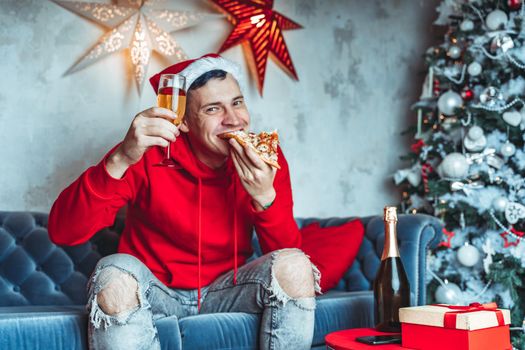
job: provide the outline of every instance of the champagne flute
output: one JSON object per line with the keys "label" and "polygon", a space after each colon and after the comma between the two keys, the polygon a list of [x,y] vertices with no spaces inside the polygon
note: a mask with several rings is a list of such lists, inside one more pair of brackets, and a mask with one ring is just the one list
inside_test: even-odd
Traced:
{"label": "champagne flute", "polygon": [[[157,106],[169,109],[176,113],[177,118],[172,121],[177,127],[181,124],[185,113],[186,104],[185,83],[185,77],[178,74],[162,74],[160,78],[157,94]],[[171,158],[170,153],[171,143],[170,141],[166,149],[165,158],[160,163],[153,165],[164,167],[177,168],[180,166]]]}

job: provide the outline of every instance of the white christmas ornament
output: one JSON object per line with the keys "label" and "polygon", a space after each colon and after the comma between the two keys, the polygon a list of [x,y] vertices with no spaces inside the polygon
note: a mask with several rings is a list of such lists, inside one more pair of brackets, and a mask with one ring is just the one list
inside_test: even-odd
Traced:
{"label": "white christmas ornament", "polygon": [[473,21],[467,19],[463,21],[462,22],[460,25],[460,30],[465,32],[470,31],[474,29],[474,25]]}
{"label": "white christmas ornament", "polygon": [[469,165],[465,156],[460,153],[455,152],[447,155],[440,164],[437,169],[438,174],[443,178],[462,179],[468,174]]}
{"label": "white christmas ornament", "polygon": [[466,136],[463,141],[465,147],[468,151],[473,152],[477,152],[481,151],[485,148],[487,144],[487,140],[485,136],[482,128],[478,126],[472,126],[469,130]]}
{"label": "white christmas ornament", "polygon": [[502,155],[506,157],[509,157],[515,154],[516,150],[516,147],[510,142],[508,141],[502,145],[500,149],[501,156]]}
{"label": "white christmas ornament", "polygon": [[445,114],[445,115],[449,116],[454,114],[455,109],[459,108],[463,106],[463,100],[459,94],[453,91],[449,90],[440,96],[438,100],[438,107],[441,113]]}
{"label": "white christmas ornament", "polygon": [[511,111],[507,111],[503,113],[502,118],[506,123],[514,127],[518,126],[521,122],[522,121],[522,117],[521,113],[515,110]]}
{"label": "white christmas ornament", "polygon": [[506,207],[505,210],[505,217],[506,219],[510,224],[514,224],[520,220],[520,219],[525,218],[525,206],[524,206],[519,203],[513,202],[509,202]]}
{"label": "white christmas ornament", "polygon": [[492,202],[492,208],[497,211],[500,212],[504,212],[508,202],[508,201],[506,197],[500,196],[495,198],[494,198]]}
{"label": "white christmas ornament", "polygon": [[450,58],[455,59],[459,58],[461,55],[461,50],[457,45],[454,45],[450,46],[447,52],[447,54]]}
{"label": "white christmas ornament", "polygon": [[448,283],[445,288],[441,285],[438,287],[435,293],[435,298],[437,303],[444,304],[457,305],[462,303],[463,299],[462,292],[460,288],[456,284],[452,283]]}
{"label": "white christmas ornament", "polygon": [[469,267],[471,267],[477,264],[480,258],[480,254],[478,249],[476,247],[467,244],[458,249],[457,254],[457,258],[460,263],[464,266]]}
{"label": "white christmas ornament", "polygon": [[486,18],[485,22],[487,26],[490,30],[496,30],[506,26],[508,19],[507,15],[504,11],[500,10],[495,10],[491,12],[490,12]]}
{"label": "white christmas ornament", "polygon": [[468,137],[473,140],[477,140],[483,137],[484,135],[483,129],[481,127],[477,126],[474,126],[470,128],[467,134]]}
{"label": "white christmas ornament", "polygon": [[482,72],[482,68],[481,64],[475,61],[471,63],[470,63],[467,69],[468,74],[472,76],[477,76]]}

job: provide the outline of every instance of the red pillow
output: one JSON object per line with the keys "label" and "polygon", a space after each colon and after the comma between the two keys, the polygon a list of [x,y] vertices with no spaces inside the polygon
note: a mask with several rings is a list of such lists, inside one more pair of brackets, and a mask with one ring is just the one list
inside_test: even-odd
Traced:
{"label": "red pillow", "polygon": [[355,219],[339,226],[324,227],[320,227],[319,223],[312,223],[300,229],[302,236],[302,245],[301,249],[306,253],[321,272],[321,278],[320,285],[323,293],[336,286],[347,270],[355,260],[364,236],[364,227],[362,223],[359,219]]}

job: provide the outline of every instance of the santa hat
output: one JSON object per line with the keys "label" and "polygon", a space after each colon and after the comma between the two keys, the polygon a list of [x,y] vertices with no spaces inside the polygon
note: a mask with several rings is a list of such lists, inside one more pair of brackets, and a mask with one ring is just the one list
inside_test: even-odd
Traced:
{"label": "santa hat", "polygon": [[193,82],[205,73],[214,70],[222,70],[232,75],[240,85],[242,75],[239,66],[234,62],[224,58],[217,54],[208,54],[199,58],[183,61],[168,67],[159,73],[152,76],[149,80],[156,94],[157,92],[161,74],[180,74],[186,78],[186,91],[190,88]]}

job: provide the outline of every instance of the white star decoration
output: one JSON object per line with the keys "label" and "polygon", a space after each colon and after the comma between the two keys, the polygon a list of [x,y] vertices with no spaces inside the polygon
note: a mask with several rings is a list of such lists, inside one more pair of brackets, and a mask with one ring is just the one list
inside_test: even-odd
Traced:
{"label": "white star decoration", "polygon": [[212,15],[199,12],[158,9],[154,7],[155,0],[117,0],[116,5],[87,2],[80,2],[51,0],[66,9],[109,29],[88,52],[81,57],[65,74],[72,73],[84,68],[110,54],[129,48],[131,61],[134,67],[134,74],[139,93],[143,90],[142,88],[153,49],[166,57],[173,57],[177,61],[186,60],[187,56],[182,49],[169,33],[175,31],[195,25],[205,17],[217,17],[217,15]]}

